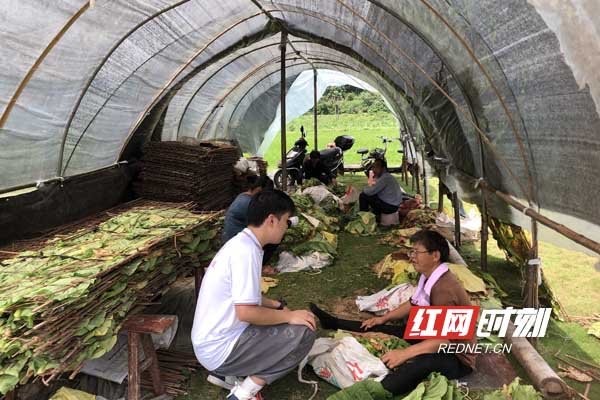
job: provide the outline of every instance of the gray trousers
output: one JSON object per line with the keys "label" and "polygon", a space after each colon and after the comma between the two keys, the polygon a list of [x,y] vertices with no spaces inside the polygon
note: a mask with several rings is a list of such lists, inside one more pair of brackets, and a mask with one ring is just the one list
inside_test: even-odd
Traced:
{"label": "gray trousers", "polygon": [[284,376],[298,366],[311,349],[316,337],[315,332],[302,325],[281,324],[273,326],[261,326],[251,325],[247,327],[238,340],[231,353],[224,363],[211,373],[223,376],[236,376],[240,377],[255,376],[264,380],[269,384]]}

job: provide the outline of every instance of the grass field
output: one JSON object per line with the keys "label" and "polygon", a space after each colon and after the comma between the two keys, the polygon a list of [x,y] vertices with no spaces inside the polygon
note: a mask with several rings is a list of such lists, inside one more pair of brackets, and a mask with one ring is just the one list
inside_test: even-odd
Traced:
{"label": "grass field", "polygon": [[[384,147],[379,136],[384,136],[388,138],[399,138],[399,129],[396,121],[392,114],[386,113],[366,114],[352,114],[328,115],[318,116],[318,140],[319,150],[325,148],[326,144],[334,141],[335,137],[342,135],[352,135],[355,139],[355,144],[351,149],[344,153],[344,163],[349,164],[360,164],[360,155],[355,151],[362,147],[371,149],[375,147]],[[304,126],[309,144],[308,151],[313,150],[314,141],[313,134],[313,116],[306,114],[287,124],[287,149],[289,150],[300,136],[300,126]],[[277,163],[281,158],[281,137],[279,132],[264,156],[269,165],[269,170],[276,170]],[[388,145],[387,159],[390,166],[401,165],[402,155],[396,151],[402,146],[396,141]]]}

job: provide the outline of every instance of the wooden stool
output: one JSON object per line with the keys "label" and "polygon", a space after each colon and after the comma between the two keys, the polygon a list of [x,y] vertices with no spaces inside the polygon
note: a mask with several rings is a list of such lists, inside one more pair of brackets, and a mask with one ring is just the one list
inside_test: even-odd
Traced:
{"label": "wooden stool", "polygon": [[[140,400],[141,396],[141,373],[149,367],[151,376],[154,393],[160,395],[167,393],[161,379],[157,356],[152,340],[151,334],[163,334],[169,327],[175,323],[176,318],[172,316],[148,315],[135,315],[128,318],[123,325],[123,330],[128,332],[128,400]],[[141,344],[144,352],[145,358],[144,362],[140,365],[139,345]]]}

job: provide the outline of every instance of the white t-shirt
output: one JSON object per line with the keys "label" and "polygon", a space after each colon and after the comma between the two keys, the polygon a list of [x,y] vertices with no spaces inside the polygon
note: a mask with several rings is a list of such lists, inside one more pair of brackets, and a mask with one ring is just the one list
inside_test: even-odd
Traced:
{"label": "white t-shirt", "polygon": [[261,304],[261,280],[263,249],[252,231],[246,228],[231,239],[221,248],[211,263],[204,275],[196,307],[191,337],[195,354],[200,363],[209,371],[213,371],[223,364],[231,352],[241,334],[249,324],[238,319],[235,310],[235,304]]}

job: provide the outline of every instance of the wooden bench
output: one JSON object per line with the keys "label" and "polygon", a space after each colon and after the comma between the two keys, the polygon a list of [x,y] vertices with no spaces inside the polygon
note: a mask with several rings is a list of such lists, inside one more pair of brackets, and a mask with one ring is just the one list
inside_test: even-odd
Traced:
{"label": "wooden bench", "polygon": [[[152,379],[153,390],[156,395],[161,395],[167,393],[161,378],[156,352],[152,341],[151,334],[162,334],[171,326],[175,323],[176,317],[172,316],[150,315],[136,315],[128,318],[125,322],[122,329],[128,333],[128,400],[140,400],[141,396],[141,373],[148,368]],[[142,346],[145,357],[144,362],[140,364],[140,345]]]}

